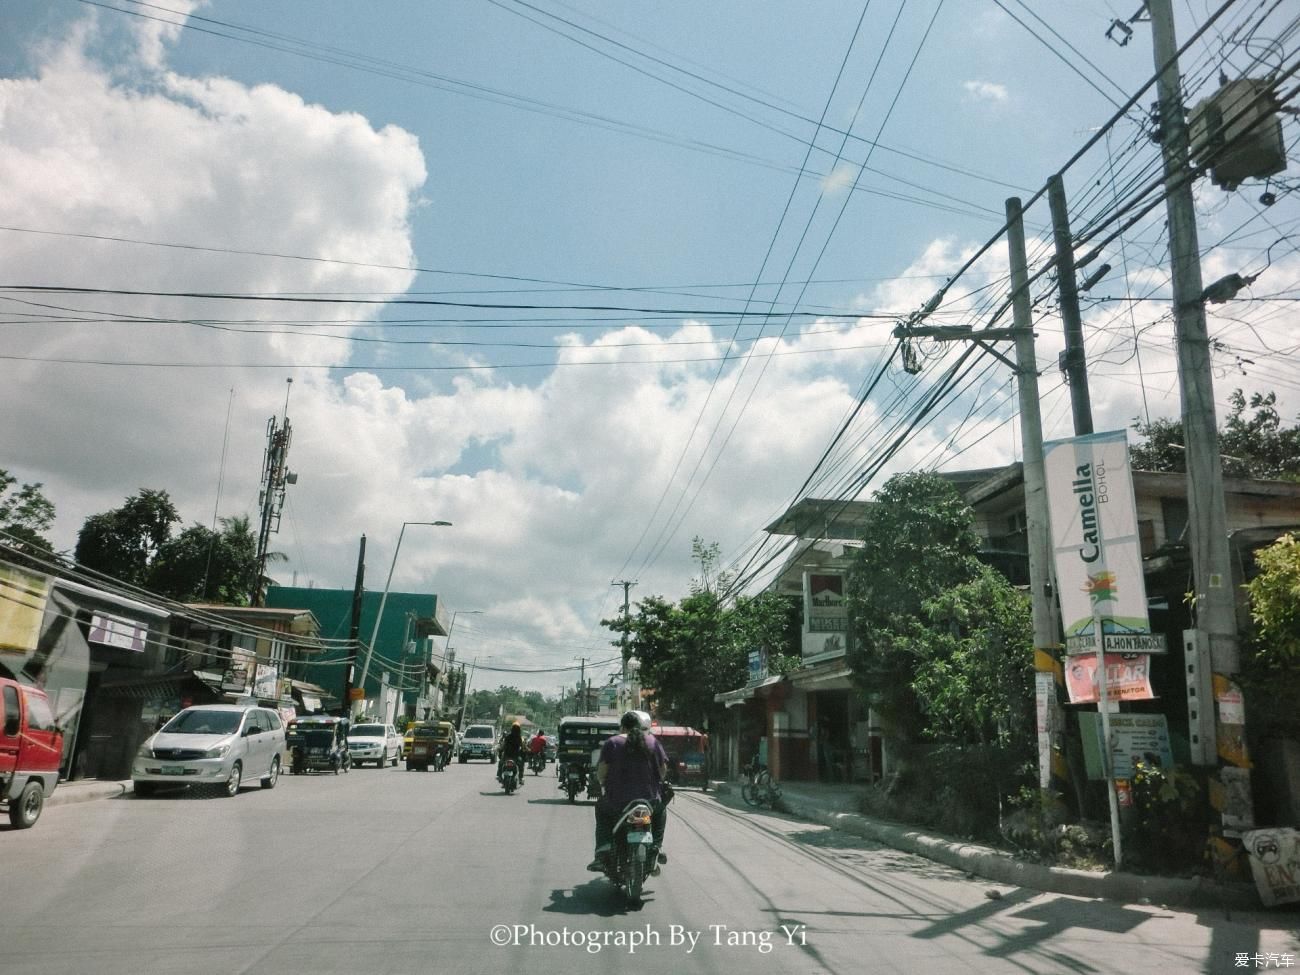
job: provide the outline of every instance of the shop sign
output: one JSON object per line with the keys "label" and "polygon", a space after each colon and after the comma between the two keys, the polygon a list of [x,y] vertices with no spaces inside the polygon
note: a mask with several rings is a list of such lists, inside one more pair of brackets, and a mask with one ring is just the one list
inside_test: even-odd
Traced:
{"label": "shop sign", "polygon": [[767,653],[765,649],[760,648],[748,651],[748,684],[755,684],[766,678],[768,674]]}
{"label": "shop sign", "polygon": [[1044,442],[1044,462],[1053,550],[1067,653],[1085,653],[1095,649],[1094,640],[1084,642],[1076,638],[1093,634],[1094,618],[1100,619],[1104,634],[1144,635],[1150,632],[1133,487],[1129,462],[1126,432],[1122,430]]}
{"label": "shop sign", "polygon": [[[1168,769],[1174,764],[1166,716],[1162,714],[1113,714],[1109,716],[1111,773],[1113,778],[1130,780],[1135,777],[1137,763],[1142,763]],[[1098,720],[1094,725],[1098,748],[1104,747],[1101,730],[1102,723]]]}
{"label": "shop sign", "polygon": [[[1105,657],[1106,667],[1107,694],[1110,701],[1152,700],[1155,696],[1150,681],[1150,656],[1146,654],[1116,654],[1106,653]],[[1098,703],[1099,697],[1096,656],[1072,656],[1065,661],[1064,672],[1069,699],[1072,704]]]}
{"label": "shop sign", "polygon": [[276,699],[278,690],[277,669],[268,665],[257,664],[254,685],[254,696],[263,699]]}
{"label": "shop sign", "polygon": [[1300,832],[1290,828],[1271,828],[1245,832],[1241,837],[1248,853],[1253,876],[1263,904],[1268,907],[1300,901]]}
{"label": "shop sign", "polygon": [[90,642],[140,653],[146,649],[148,627],[134,621],[102,613],[96,612],[92,616],[87,638]]}

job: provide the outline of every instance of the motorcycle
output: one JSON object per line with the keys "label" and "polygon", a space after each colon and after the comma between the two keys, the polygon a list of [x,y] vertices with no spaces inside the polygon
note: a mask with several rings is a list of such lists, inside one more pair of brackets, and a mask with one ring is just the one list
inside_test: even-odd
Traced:
{"label": "motorcycle", "polygon": [[434,753],[432,763],[432,767],[435,772],[440,772],[445,769],[448,759],[447,749],[438,746]]}
{"label": "motorcycle", "polygon": [[652,824],[652,808],[643,800],[633,800],[624,809],[614,828],[612,847],[605,866],[605,875],[617,886],[623,889],[630,901],[640,901],[644,882],[647,876],[659,874],[659,852],[654,843]]}
{"label": "motorcycle", "polygon": [[508,758],[504,760],[499,778],[506,794],[509,795],[513,793],[517,787],[518,783],[518,770],[515,760]]}
{"label": "motorcycle", "polygon": [[539,752],[530,754],[528,766],[535,776],[545,771],[547,763],[544,752]]}
{"label": "motorcycle", "polygon": [[570,802],[575,802],[577,795],[587,789],[587,771],[584,767],[574,764],[569,764],[565,768],[561,786],[566,792]]}

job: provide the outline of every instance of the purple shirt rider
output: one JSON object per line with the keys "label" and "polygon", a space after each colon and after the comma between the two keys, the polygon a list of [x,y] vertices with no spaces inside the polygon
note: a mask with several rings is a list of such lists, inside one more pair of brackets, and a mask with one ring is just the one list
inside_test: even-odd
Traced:
{"label": "purple shirt rider", "polygon": [[660,783],[660,767],[667,763],[667,755],[661,743],[649,732],[644,737],[649,755],[639,756],[629,753],[626,734],[617,735],[606,740],[601,749],[599,761],[605,764],[608,769],[604,785],[604,791],[598,803],[621,810],[628,803],[636,799],[661,800]]}

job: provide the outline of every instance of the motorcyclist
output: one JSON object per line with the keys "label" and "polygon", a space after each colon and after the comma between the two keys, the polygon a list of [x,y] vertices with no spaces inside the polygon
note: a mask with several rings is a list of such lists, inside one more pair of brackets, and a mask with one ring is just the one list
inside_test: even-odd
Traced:
{"label": "motorcyclist", "polygon": [[648,801],[652,811],[652,831],[655,851],[659,852],[659,862],[666,862],[666,857],[661,853],[667,817],[660,789],[667,770],[667,755],[661,743],[649,732],[650,718],[644,711],[627,711],[620,720],[621,734],[609,738],[602,746],[596,774],[603,788],[602,794],[595,804],[595,855],[587,870],[603,873],[611,849],[614,827],[628,803],[639,799]]}
{"label": "motorcyclist", "polygon": [[539,755],[543,756],[543,763],[546,745],[546,739],[543,731],[539,728],[534,736],[529,739],[527,746],[530,757],[534,759]]}
{"label": "motorcyclist", "polygon": [[502,741],[498,762],[497,779],[501,779],[505,761],[510,758],[515,762],[517,785],[522,786],[524,781],[523,770],[523,758],[525,751],[525,745],[520,724],[516,720]]}

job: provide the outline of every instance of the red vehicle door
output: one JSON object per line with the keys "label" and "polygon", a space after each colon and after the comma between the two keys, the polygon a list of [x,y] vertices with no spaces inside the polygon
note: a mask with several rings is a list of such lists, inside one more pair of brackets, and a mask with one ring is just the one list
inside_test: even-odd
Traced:
{"label": "red vehicle door", "polygon": [[21,685],[19,691],[22,697],[26,716],[24,734],[19,756],[20,772],[42,772],[57,771],[60,765],[62,749],[62,736],[56,725],[48,699],[41,690]]}
{"label": "red vehicle door", "polygon": [[0,784],[7,782],[16,770],[21,740],[22,719],[17,685],[9,682],[2,682],[0,686]]}

